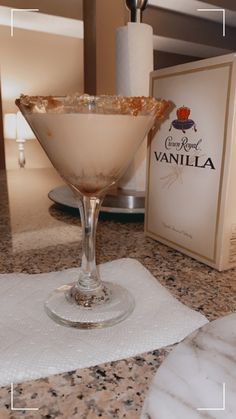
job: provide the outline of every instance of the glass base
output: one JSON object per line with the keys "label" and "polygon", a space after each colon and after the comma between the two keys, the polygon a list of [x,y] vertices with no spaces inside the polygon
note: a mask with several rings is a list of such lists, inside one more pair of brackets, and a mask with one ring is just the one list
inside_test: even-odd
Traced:
{"label": "glass base", "polygon": [[104,302],[97,304],[93,304],[92,307],[88,307],[78,304],[73,298],[73,292],[72,292],[76,285],[75,283],[64,285],[52,292],[45,303],[45,308],[46,312],[53,320],[62,325],[83,329],[101,328],[111,326],[116,324],[127,318],[131,314],[134,309],[135,303],[131,294],[124,288],[119,285],[108,282],[103,282],[106,292],[109,297]]}

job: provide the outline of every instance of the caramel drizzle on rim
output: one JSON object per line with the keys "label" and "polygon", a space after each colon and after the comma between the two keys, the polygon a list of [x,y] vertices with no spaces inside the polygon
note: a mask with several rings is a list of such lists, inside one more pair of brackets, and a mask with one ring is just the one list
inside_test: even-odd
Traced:
{"label": "caramel drizzle on rim", "polygon": [[143,112],[149,114],[153,114],[157,120],[163,117],[170,106],[169,102],[165,100],[157,100],[152,97],[139,96],[135,97],[109,96],[102,95],[98,97],[94,96],[83,95],[64,97],[59,98],[51,96],[32,96],[22,95],[16,101],[17,106],[23,106],[29,111],[33,111],[36,106],[44,106],[46,112],[52,110],[56,111],[58,109],[64,106],[66,111],[67,106],[73,108],[76,113],[86,109],[89,105],[94,107],[89,110],[93,113],[116,114],[116,113],[126,115],[128,114],[136,116]]}

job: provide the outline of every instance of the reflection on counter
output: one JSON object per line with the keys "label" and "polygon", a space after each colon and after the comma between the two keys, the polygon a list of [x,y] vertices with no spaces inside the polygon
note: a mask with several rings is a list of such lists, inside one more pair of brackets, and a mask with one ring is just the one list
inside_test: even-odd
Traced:
{"label": "reflection on counter", "polygon": [[73,243],[81,240],[81,229],[77,227],[78,221],[75,216],[75,222],[69,224],[52,216],[50,211],[51,203],[47,196],[50,189],[62,183],[62,179],[57,174],[54,169],[39,169],[9,170],[7,173],[7,183],[9,200],[11,232],[12,236],[12,253],[42,248],[56,245]]}

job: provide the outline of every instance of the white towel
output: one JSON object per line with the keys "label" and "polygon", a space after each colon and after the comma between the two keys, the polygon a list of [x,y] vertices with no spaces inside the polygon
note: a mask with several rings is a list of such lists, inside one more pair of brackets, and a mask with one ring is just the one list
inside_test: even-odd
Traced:
{"label": "white towel", "polygon": [[47,316],[44,310],[44,302],[51,291],[64,283],[71,283],[78,275],[79,269],[69,269],[65,271],[31,275],[27,274],[0,274],[0,386],[39,378],[80,368],[88,367],[133,356],[181,341],[186,336],[207,322],[206,318],[201,314],[190,309],[177,300],[137,261],[133,259],[120,259],[99,266],[102,279],[116,282],[125,287],[134,295],[136,305],[133,313],[124,321],[114,326],[102,329],[82,330],[61,326],[57,324]]}

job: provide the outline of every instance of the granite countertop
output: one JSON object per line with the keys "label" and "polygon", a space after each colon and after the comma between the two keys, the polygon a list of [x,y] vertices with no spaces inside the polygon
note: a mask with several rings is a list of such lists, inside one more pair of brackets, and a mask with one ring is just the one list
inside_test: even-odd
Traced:
{"label": "granite countertop", "polygon": [[[78,370],[14,386],[14,407],[40,407],[39,411],[10,411],[10,387],[0,388],[0,419],[37,418],[78,418],[82,419],[111,418],[123,418],[134,419],[139,418],[145,396],[155,373],[160,365],[172,348],[168,347],[128,359],[105,364],[86,369]],[[80,222],[75,211],[66,211],[57,207],[48,200],[47,193],[50,189],[62,183],[52,169],[25,169],[0,173],[1,200],[0,205],[0,273],[22,272],[35,273],[55,271],[78,266],[81,247]],[[97,262],[101,263],[123,257],[137,258],[178,300],[190,307],[205,314],[210,321],[236,311],[236,269],[220,273],[145,236],[142,216],[131,217],[103,215],[99,222],[97,238]]]}

